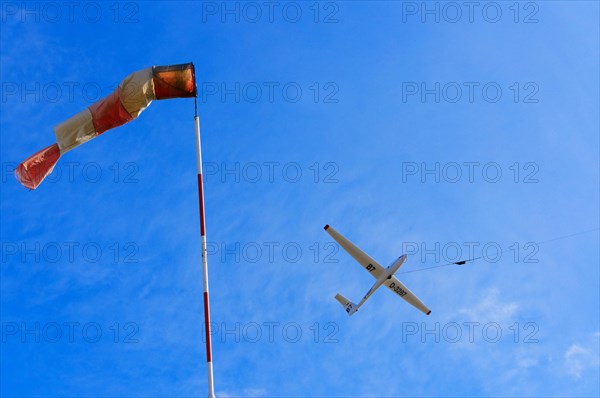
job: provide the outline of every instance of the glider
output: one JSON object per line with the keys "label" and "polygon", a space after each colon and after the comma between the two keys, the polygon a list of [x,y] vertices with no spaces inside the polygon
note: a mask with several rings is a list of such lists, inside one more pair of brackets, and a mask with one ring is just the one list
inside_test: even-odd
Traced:
{"label": "glider", "polygon": [[425,305],[403,284],[397,279],[394,275],[406,260],[407,256],[403,255],[397,258],[391,265],[386,268],[382,266],[329,225],[323,227],[343,249],[347,252],[371,274],[377,280],[358,304],[353,303],[340,294],[335,295],[336,300],[344,307],[349,316],[355,313],[380,286],[384,285],[394,293],[427,315],[431,314],[431,310]]}

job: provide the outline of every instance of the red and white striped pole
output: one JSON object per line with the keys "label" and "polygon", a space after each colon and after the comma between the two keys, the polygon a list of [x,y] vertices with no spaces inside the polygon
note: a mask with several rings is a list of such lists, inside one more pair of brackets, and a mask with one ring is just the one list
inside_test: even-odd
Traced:
{"label": "red and white striped pole", "polygon": [[202,163],[201,142],[199,118],[196,111],[194,120],[195,124],[197,159],[198,184],[200,223],[202,260],[203,283],[204,293],[204,318],[206,338],[206,350],[208,377],[208,398],[215,398],[214,389],[214,385],[212,359],[212,349],[210,327],[209,283],[208,277],[207,245],[205,224],[204,203],[204,193],[202,175]]}

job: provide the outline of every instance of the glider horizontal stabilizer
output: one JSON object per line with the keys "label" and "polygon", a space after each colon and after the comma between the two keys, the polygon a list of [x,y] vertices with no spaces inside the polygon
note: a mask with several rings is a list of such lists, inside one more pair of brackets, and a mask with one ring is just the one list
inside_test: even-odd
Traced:
{"label": "glider horizontal stabilizer", "polygon": [[355,313],[358,309],[358,306],[340,294],[336,294],[335,299],[343,306],[345,310],[348,314],[350,316]]}

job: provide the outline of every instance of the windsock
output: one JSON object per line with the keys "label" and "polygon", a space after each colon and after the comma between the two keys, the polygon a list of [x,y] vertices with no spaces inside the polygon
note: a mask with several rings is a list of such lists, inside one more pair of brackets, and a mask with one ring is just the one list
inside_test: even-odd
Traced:
{"label": "windsock", "polygon": [[15,171],[15,175],[18,181],[26,187],[33,190],[50,174],[61,156],[65,153],[90,140],[110,129],[120,126],[138,117],[142,111],[148,107],[153,100],[196,97],[196,89],[194,67],[193,63],[184,64],[165,66],[155,66],[138,71],[126,77],[112,93],[75,115],[54,127],[56,143],[35,153],[20,164]]}

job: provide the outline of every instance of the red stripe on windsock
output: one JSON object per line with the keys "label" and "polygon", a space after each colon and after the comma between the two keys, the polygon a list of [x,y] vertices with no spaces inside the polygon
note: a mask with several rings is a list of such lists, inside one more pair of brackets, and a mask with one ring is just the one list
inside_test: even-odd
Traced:
{"label": "red stripe on windsock", "polygon": [[89,106],[90,113],[91,112],[96,135],[99,135],[108,130],[122,125],[134,119],[133,118],[122,105],[120,98],[120,89],[119,87],[106,97]]}
{"label": "red stripe on windsock", "polygon": [[209,301],[208,292],[204,292],[204,312],[205,326],[206,340],[206,344],[207,362],[212,362],[211,341],[210,327],[209,306]]}
{"label": "red stripe on windsock", "polygon": [[157,66],[153,67],[153,79],[155,96],[157,100],[175,98],[196,97],[195,71],[193,63],[165,66]]}
{"label": "red stripe on windsock", "polygon": [[61,155],[60,150],[57,144],[54,144],[35,153],[24,161],[16,168],[15,173],[16,178],[21,184],[30,189],[35,189],[47,175],[51,173]]}
{"label": "red stripe on windsock", "polygon": [[198,174],[198,188],[199,202],[200,222],[201,236],[205,236],[205,226],[204,205],[204,198],[202,176],[201,174]]}

